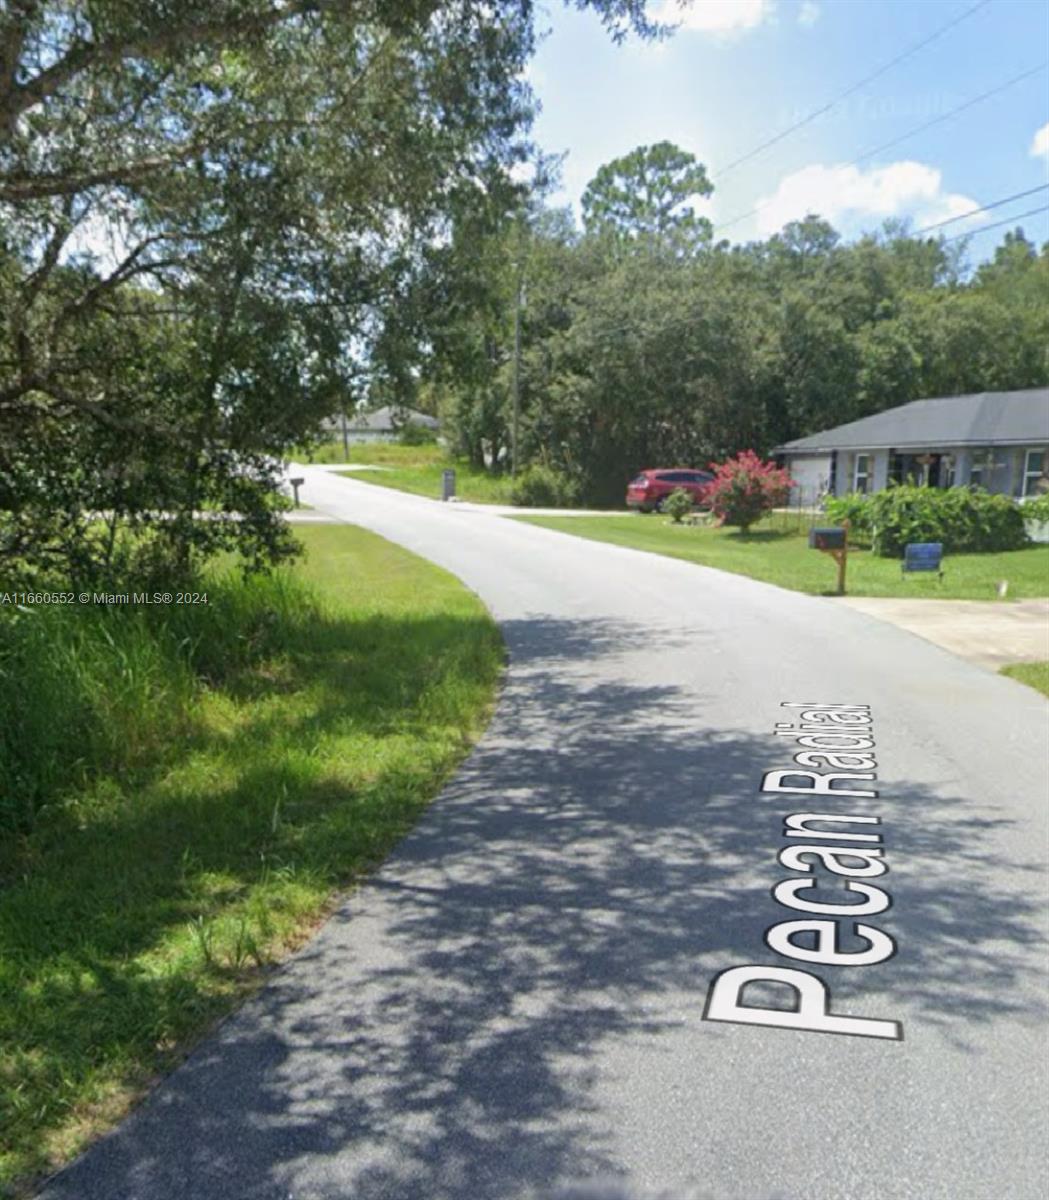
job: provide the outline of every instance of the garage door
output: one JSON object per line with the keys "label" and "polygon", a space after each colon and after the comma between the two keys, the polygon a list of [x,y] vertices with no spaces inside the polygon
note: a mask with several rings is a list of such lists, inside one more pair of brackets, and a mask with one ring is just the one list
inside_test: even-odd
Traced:
{"label": "garage door", "polygon": [[828,490],[830,475],[830,454],[810,456],[799,456],[788,460],[787,467],[795,484],[791,497],[791,504],[816,505],[820,496]]}

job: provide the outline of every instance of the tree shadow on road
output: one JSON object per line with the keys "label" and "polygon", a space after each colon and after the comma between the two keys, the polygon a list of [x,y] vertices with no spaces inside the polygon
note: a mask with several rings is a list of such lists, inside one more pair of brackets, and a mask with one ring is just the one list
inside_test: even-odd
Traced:
{"label": "tree shadow on road", "polygon": [[[766,928],[789,915],[770,898],[770,886],[791,873],[777,863],[784,813],[805,809],[803,799],[759,794],[762,771],[790,760],[769,736],[708,730],[711,702],[701,691],[631,679],[631,661],[661,634],[629,623],[539,620],[504,625],[513,665],[492,726],[443,794],[382,869],[338,911],[320,936],[154,1094],[126,1126],[53,1183],[48,1199],[129,1196],[140,1200],[221,1197],[431,1200],[555,1195],[568,1180],[628,1177],[601,1102],[611,1047],[652,1047],[662,1035],[691,1029],[696,1078],[721,1037],[762,1033],[701,1022],[707,987],[717,970],[747,962],[783,963],[762,942]],[[896,1017],[901,996],[922,1034],[975,1054],[983,1028],[1004,1019],[1036,1025],[1045,1015],[1033,1000],[1044,942],[1033,864],[1018,863],[1001,846],[1013,819],[974,801],[883,778],[880,799],[839,801],[837,811],[876,814],[882,819],[895,907],[876,921],[897,939],[899,954],[871,968],[826,968],[837,1012]],[[848,1055],[874,1075],[899,1044],[822,1037],[819,1053]],[[579,664],[621,658],[620,682],[596,684]],[[815,1035],[779,1030],[802,1053]],[[780,698],[769,697],[770,722]]]}

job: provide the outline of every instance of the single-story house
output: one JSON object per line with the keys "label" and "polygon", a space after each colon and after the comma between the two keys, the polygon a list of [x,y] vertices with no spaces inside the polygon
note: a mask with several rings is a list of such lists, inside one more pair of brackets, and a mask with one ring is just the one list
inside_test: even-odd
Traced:
{"label": "single-story house", "polygon": [[773,452],[788,469],[796,484],[795,502],[814,503],[821,495],[878,491],[893,482],[914,482],[935,487],[974,485],[1019,498],[1049,490],[1049,386],[1008,392],[989,392],[918,400],[776,447]]}
{"label": "single-story house", "polygon": [[349,442],[379,442],[395,440],[400,430],[410,424],[438,431],[440,422],[429,415],[409,409],[390,406],[384,406],[379,408],[346,416],[338,415],[328,419],[322,423],[322,428],[329,439],[336,440],[345,436]]}

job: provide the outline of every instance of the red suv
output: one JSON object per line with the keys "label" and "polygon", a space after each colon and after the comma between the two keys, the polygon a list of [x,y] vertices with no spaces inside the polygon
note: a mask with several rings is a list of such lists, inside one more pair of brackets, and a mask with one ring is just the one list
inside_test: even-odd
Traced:
{"label": "red suv", "polygon": [[645,469],[629,483],[626,494],[626,506],[645,512],[662,511],[664,501],[675,489],[682,488],[691,495],[695,505],[703,503],[702,491],[714,478],[712,474],[701,470],[680,468],[668,469]]}

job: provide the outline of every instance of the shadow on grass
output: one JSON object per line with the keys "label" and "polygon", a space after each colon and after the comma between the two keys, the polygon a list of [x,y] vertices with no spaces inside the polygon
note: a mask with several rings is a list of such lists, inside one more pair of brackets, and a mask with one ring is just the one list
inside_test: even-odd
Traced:
{"label": "shadow on grass", "polygon": [[[596,679],[586,665],[676,643],[677,631],[595,620],[530,620],[505,624],[513,667],[493,724],[437,803],[376,876],[335,915],[318,938],[216,1037],[200,1048],[122,1130],[52,1183],[47,1200],[135,1196],[137,1200],[202,1200],[215,1197],[441,1200],[543,1195],[577,1178],[627,1179],[602,1077],[616,1045],[629,1056],[658,1038],[686,1053],[699,1079],[726,1031],[699,1021],[708,981],[723,966],[770,959],[761,938],[778,913],[768,895],[784,817],[798,802],[755,797],[769,741],[730,730],[696,732],[715,700],[684,688]],[[881,920],[899,941],[900,954],[873,970],[830,969],[838,1011],[894,1012],[905,996],[909,1018],[965,1054],[977,1054],[985,1028],[1005,1018],[1036,1028],[1045,1015],[1036,991],[1043,945],[1034,864],[1019,863],[996,845],[1013,823],[1007,814],[968,816],[963,799],[903,782],[874,802],[849,801],[849,810],[878,812],[887,832],[895,907]],[[856,1039],[831,1038],[817,1048],[846,1076],[855,1072]],[[803,1061],[813,1035],[778,1031]],[[731,1149],[697,1140],[689,1152],[712,1161]],[[873,1076],[889,1064],[862,1060]]]}

